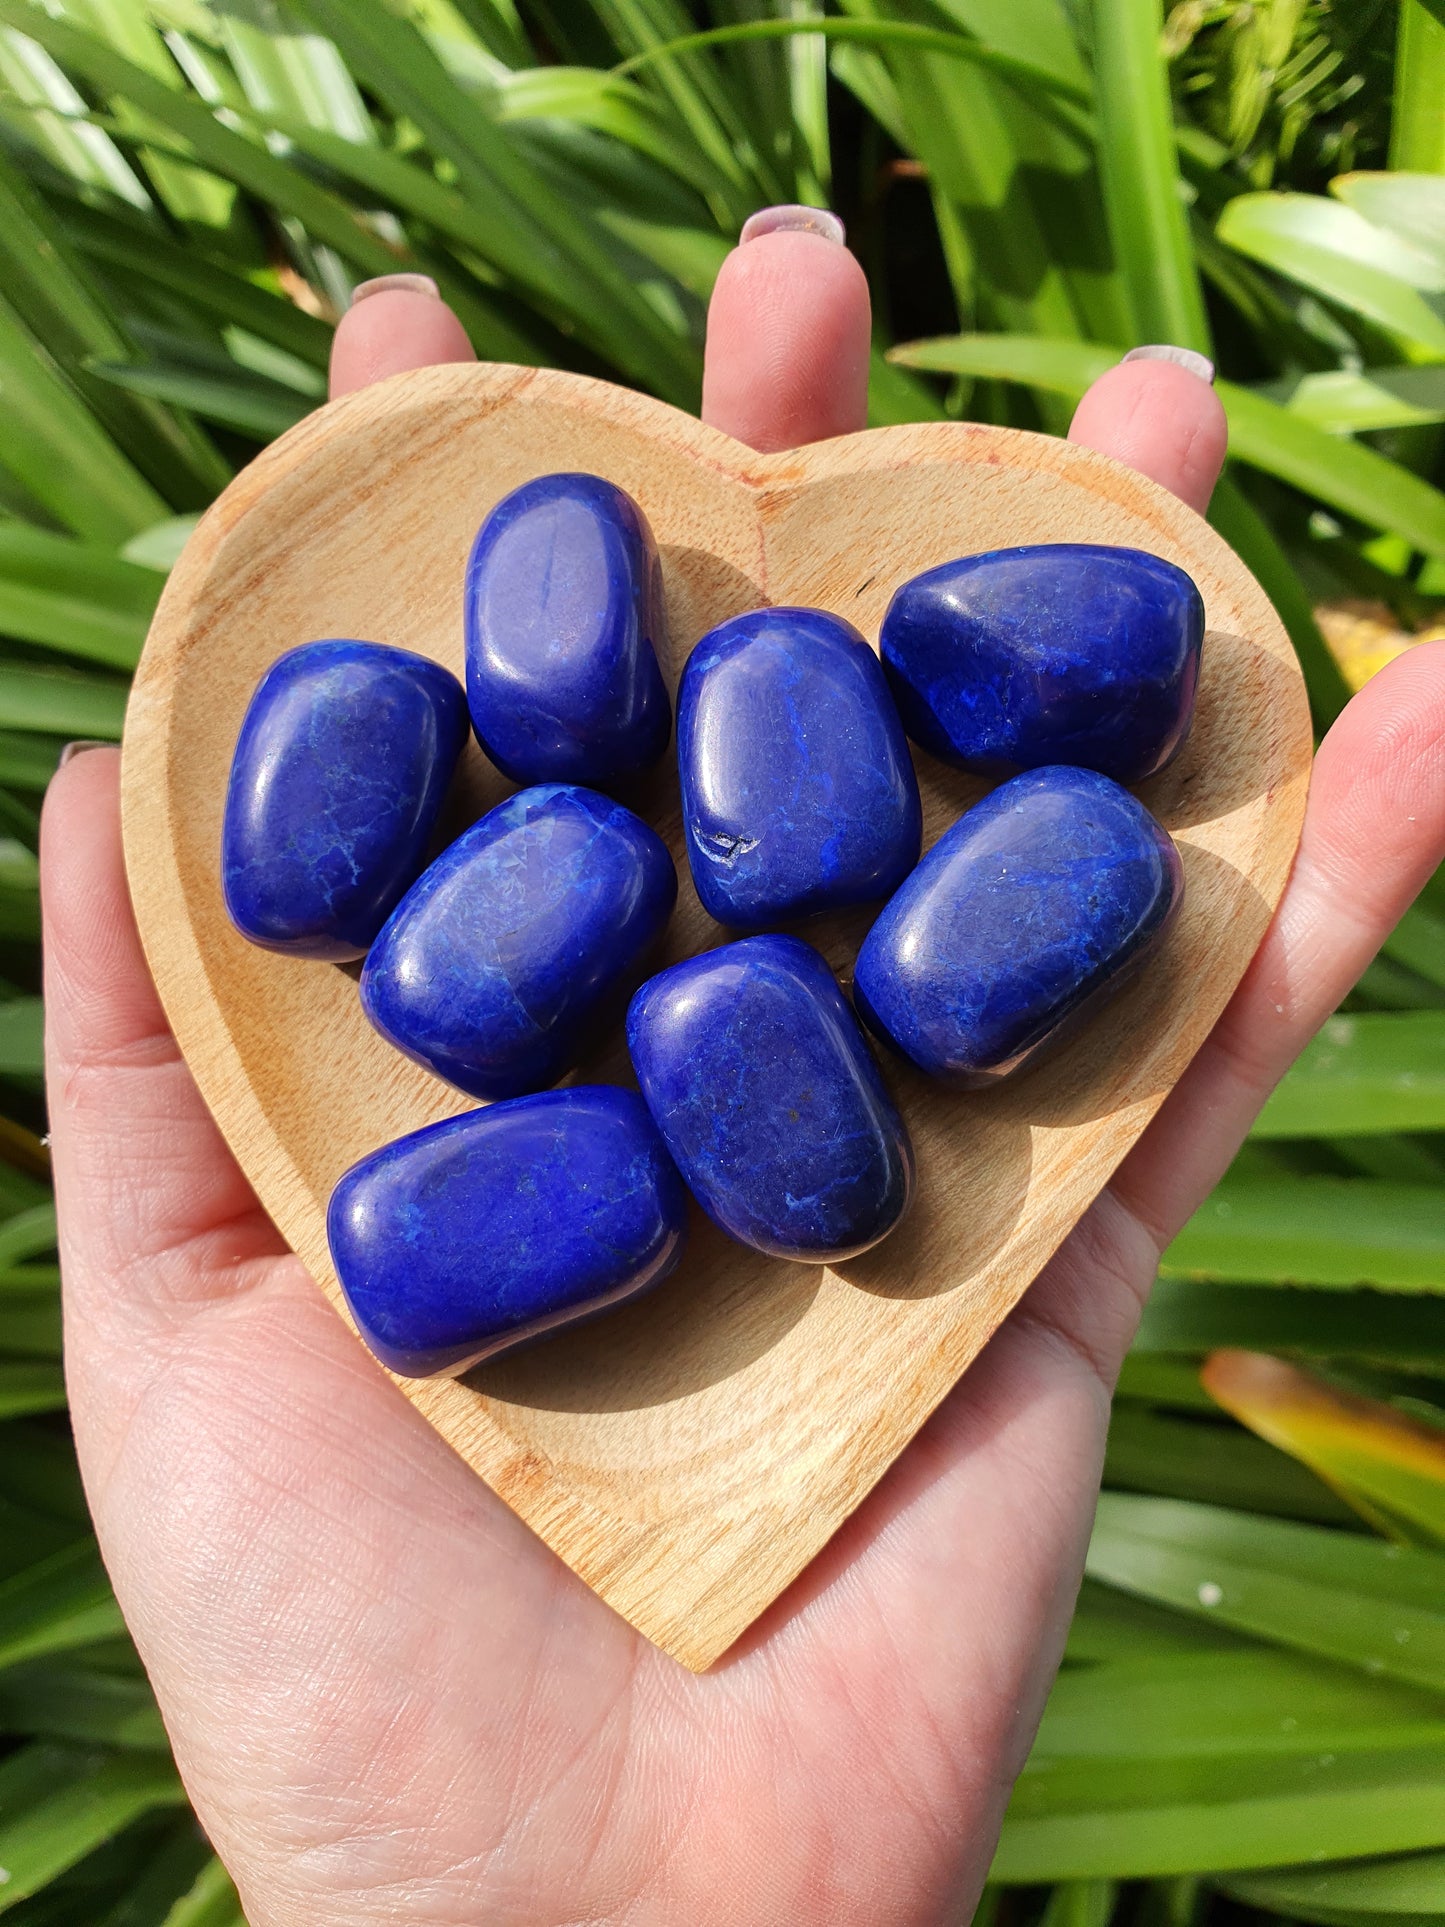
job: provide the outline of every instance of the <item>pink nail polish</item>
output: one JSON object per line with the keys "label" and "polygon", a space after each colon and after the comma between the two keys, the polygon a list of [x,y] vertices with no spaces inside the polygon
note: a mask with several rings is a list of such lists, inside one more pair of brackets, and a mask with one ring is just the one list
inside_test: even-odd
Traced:
{"label": "pink nail polish", "polygon": [[351,298],[352,307],[374,294],[397,291],[414,293],[440,299],[438,284],[429,276],[420,273],[400,272],[366,280],[354,287]]}
{"label": "pink nail polish", "polygon": [[1170,362],[1212,385],[1215,379],[1215,366],[1207,357],[1196,351],[1170,344],[1151,344],[1134,347],[1121,358],[1122,362],[1157,360]]}
{"label": "pink nail polish", "polygon": [[784,204],[761,209],[750,216],[741,229],[740,245],[774,232],[787,231],[810,232],[841,245],[845,240],[845,228],[840,218],[831,211],[798,204]]}

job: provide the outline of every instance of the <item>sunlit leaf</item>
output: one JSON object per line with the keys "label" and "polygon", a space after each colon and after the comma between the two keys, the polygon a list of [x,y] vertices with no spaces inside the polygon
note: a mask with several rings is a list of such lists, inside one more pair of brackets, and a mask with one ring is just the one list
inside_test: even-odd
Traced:
{"label": "sunlit leaf", "polygon": [[1362,1535],[1179,1501],[1105,1492],[1101,1498],[1088,1558],[1090,1575],[1148,1599],[1218,1621],[1235,1629],[1382,1676],[1445,1692],[1445,1554],[1388,1544]]}
{"label": "sunlit leaf", "polygon": [[1435,357],[1445,353],[1445,316],[1428,297],[1445,291],[1445,263],[1391,231],[1376,226],[1353,208],[1317,195],[1272,193],[1236,196],[1223,209],[1215,230],[1222,241]]}
{"label": "sunlit leaf", "polygon": [[1226,1178],[1170,1245],[1160,1267],[1165,1276],[1350,1288],[1367,1285],[1395,1291],[1445,1293],[1445,1219],[1438,1186],[1394,1184],[1384,1180],[1278,1176],[1266,1179]]}
{"label": "sunlit leaf", "polygon": [[0,1584],[0,1667],[112,1636],[123,1630],[123,1623],[93,1541],[88,1540],[39,1561]]}
{"label": "sunlit leaf", "polygon": [[[1329,434],[1251,390],[1221,380],[1216,387],[1229,419],[1231,452],[1238,460],[1268,472],[1371,526],[1392,530],[1429,554],[1445,556],[1445,493],[1365,445]],[[904,366],[1016,382],[1075,399],[1118,358],[1107,350],[1076,341],[1017,335],[975,334],[908,343],[893,350],[890,357]]]}
{"label": "sunlit leaf", "polygon": [[[111,1757],[81,1754],[41,1742],[0,1764],[0,1863],[8,1877],[0,1892],[0,1913],[6,1912],[148,1811],[184,1803],[185,1795],[173,1766],[164,1755],[122,1754]],[[23,1779],[18,1768],[31,1769]]]}
{"label": "sunlit leaf", "polygon": [[1201,1379],[1218,1403],[1258,1434],[1313,1469],[1374,1524],[1411,1542],[1445,1549],[1445,1432],[1401,1413],[1385,1403],[1337,1388],[1299,1367],[1266,1354],[1222,1349],[1207,1360]]}
{"label": "sunlit leaf", "polygon": [[1252,1129],[1256,1138],[1270,1139],[1445,1128],[1445,1015],[1432,1012],[1357,1013],[1330,1018],[1277,1087]]}

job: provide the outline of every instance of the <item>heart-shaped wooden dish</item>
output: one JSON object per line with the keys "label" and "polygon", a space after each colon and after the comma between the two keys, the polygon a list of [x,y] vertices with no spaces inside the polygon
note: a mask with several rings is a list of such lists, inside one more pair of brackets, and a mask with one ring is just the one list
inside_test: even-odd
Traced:
{"label": "heart-shaped wooden dish", "polygon": [[[470,1106],[368,1028],[350,971],[253,949],[229,927],[219,889],[218,849],[226,772],[242,714],[259,676],[279,653],[308,638],[351,635],[422,650],[461,673],[463,564],[478,522],[503,494],[536,474],[567,468],[600,472],[640,500],[662,549],[671,632],[670,684],[698,635],[723,618],[767,602],[820,605],[847,617],[873,641],[891,592],[908,576],[954,556],[1014,543],[1082,540],[1142,547],[1180,563],[1200,584],[1209,624],[1197,721],[1184,755],[1142,793],[1181,843],[1187,878],[1186,906],[1155,966],[1051,1065],[993,1093],[951,1094],[888,1065],[918,1153],[917,1201],[903,1228],[865,1257],[829,1270],[768,1260],[723,1238],[696,1212],[688,1254],[668,1284],[638,1305],[456,1381],[400,1382],[443,1436],[590,1585],[652,1639],[694,1669],[712,1662],[817,1552],[943,1398],[1110,1176],[1210,1029],[1260,940],[1292,862],[1306,794],[1311,739],[1302,682],[1289,642],[1259,586],[1202,518],[1120,465],[1052,439],[977,426],[932,423],[877,431],[764,457],[662,404],[579,376],[506,367],[446,367],[400,376],[320,411],[263,454],[209,511],[168,584],[136,680],[124,738],[124,822],[129,878],[145,947],[181,1047],[221,1128],[276,1224],[344,1316],[323,1230],[329,1191],[347,1165],[389,1139]],[[691,893],[671,770],[628,799],[670,840],[683,882],[666,961],[726,940]],[[918,753],[927,846],[982,789]],[[458,827],[510,788],[472,746],[459,784]],[[807,931],[847,982],[868,912]],[[580,1080],[632,1081],[618,1033],[578,1073]]]}

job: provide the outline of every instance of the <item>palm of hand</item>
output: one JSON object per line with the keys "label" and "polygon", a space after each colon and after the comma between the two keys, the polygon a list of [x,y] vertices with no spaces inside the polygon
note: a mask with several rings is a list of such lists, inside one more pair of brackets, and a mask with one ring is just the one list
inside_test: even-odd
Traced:
{"label": "palm of hand", "polygon": [[[931,1922],[967,1916],[1056,1664],[1083,1562],[1112,1383],[1163,1244],[1222,1171],[1267,1090],[1356,976],[1439,856],[1445,837],[1445,647],[1413,652],[1353,703],[1322,750],[1302,852],[1284,906],[1230,1010],[1145,1137],[955,1393],[823,1557],[710,1676],[688,1676],[600,1604],[453,1456],[346,1333],[262,1215],[181,1064],[143,967],[120,868],[114,755],[90,754],[69,764],[47,803],[45,861],[51,1088],[73,1408],[89,1493],[116,1588],[153,1677],[192,1797],[238,1881],[252,1924],[554,1922]],[[866,295],[847,255],[814,235],[751,242],[725,268],[712,314],[706,411],[723,426],[774,446],[855,426],[867,337]],[[1086,397],[1073,432],[1203,504],[1223,450],[1217,403],[1197,377],[1157,361],[1119,368]],[[417,293],[384,295],[353,310],[337,342],[338,385],[467,351],[440,305]]]}

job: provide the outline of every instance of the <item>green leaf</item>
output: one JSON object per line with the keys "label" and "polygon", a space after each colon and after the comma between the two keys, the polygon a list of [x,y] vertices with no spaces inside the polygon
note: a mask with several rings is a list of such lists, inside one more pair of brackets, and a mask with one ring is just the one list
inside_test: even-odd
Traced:
{"label": "green leaf", "polygon": [[1396,236],[1434,261],[1441,275],[1445,278],[1445,173],[1393,172],[1355,172],[1335,177],[1330,184],[1331,193],[1366,220]]}
{"label": "green leaf", "polygon": [[1445,1337],[1439,1304],[1432,1295],[1268,1287],[1203,1283],[1163,1275],[1156,1286],[1141,1320],[1134,1350],[1141,1355],[1196,1353],[1227,1345],[1323,1358],[1350,1355],[1445,1373]]}
{"label": "green leaf", "polygon": [[1361,1012],[1329,1019],[1273,1093],[1253,1127],[1254,1138],[1273,1139],[1438,1129],[1445,1126],[1445,1015],[1434,1011]]}
{"label": "green leaf", "polygon": [[1439,109],[1445,94],[1445,20],[1439,0],[1401,0],[1395,58],[1394,96],[1389,155],[1391,169],[1445,171],[1445,117]]}
{"label": "green leaf", "polygon": [[[104,41],[51,16],[28,0],[0,0],[0,19],[35,39],[56,59],[100,89],[129,100],[192,147],[198,159],[284,214],[294,217],[315,237],[373,276],[391,272],[407,262],[365,227],[345,204],[311,182],[303,173],[222,123],[205,105],[154,77],[120,55]],[[138,527],[154,522],[163,511],[157,508]]]}
{"label": "green leaf", "polygon": [[1281,1757],[1434,1745],[1445,1747],[1445,1701],[1417,1689],[1369,1679],[1346,1669],[1273,1650],[1249,1648],[1162,1655],[1121,1655],[1105,1663],[1070,1669],[1059,1677],[1049,1697],[1032,1755],[1033,1759],[1172,1760],[1251,1755]]}
{"label": "green leaf", "polygon": [[117,557],[113,552],[12,521],[0,523],[0,630],[18,639],[119,668],[133,668],[138,658],[159,591],[154,574]]}
{"label": "green leaf", "polygon": [[524,285],[542,286],[570,312],[576,325],[637,379],[684,404],[695,399],[699,374],[692,347],[664,325],[591,226],[528,165],[511,138],[457,88],[446,83],[444,71],[419,33],[381,7],[359,11],[340,0],[303,0],[306,13],[335,40],[357,75],[396,111],[413,119],[435,150],[456,165],[475,211],[491,225],[494,260]]}
{"label": "green leaf", "polygon": [[[44,1009],[38,996],[16,996],[6,1004],[0,1004],[0,1077],[12,1077],[18,1073],[27,1077],[40,1077],[44,1071]],[[9,1226],[0,1226],[0,1245],[4,1245]]]}
{"label": "green leaf", "polygon": [[65,738],[63,734],[48,738],[0,729],[0,785],[27,791],[40,791],[45,789],[54,773]]}
{"label": "green leaf", "polygon": [[64,1410],[67,1400],[63,1372],[58,1364],[26,1360],[15,1361],[0,1359],[0,1419]]}
{"label": "green leaf", "polygon": [[[133,1754],[107,1758],[37,1744],[0,1765],[0,1864],[9,1876],[0,1891],[0,1914],[40,1889],[142,1815],[158,1807],[183,1805],[185,1793],[168,1757]],[[11,1769],[39,1754],[50,1777],[42,1792],[37,1772],[26,1781]],[[12,1784],[20,1786],[20,1798],[5,1798]]]}
{"label": "green leaf", "polygon": [[126,356],[130,344],[83,260],[74,251],[68,234],[27,179],[0,151],[0,275],[18,316],[72,378],[119,445],[159,489],[204,502],[229,479],[229,468],[206,438],[191,424],[150,403],[96,392],[79,370],[90,355]]}
{"label": "green leaf", "polygon": [[1318,625],[1309,596],[1287,553],[1227,467],[1216,486],[1208,512],[1210,522],[1227,540],[1264,589],[1289,634],[1305,679],[1314,723],[1320,734],[1333,722],[1350,698],[1351,690]]}
{"label": "green leaf", "polygon": [[1333,1921],[1337,1916],[1377,1916],[1382,1922],[1403,1916],[1432,1916],[1445,1914],[1445,1853],[1427,1853],[1402,1857],[1294,1868],[1232,1876],[1220,1883],[1226,1892],[1244,1904],[1309,1920]]}
{"label": "green leaf", "polygon": [[1266,1179],[1226,1178],[1170,1245],[1161,1262],[1161,1275],[1243,1282],[1352,1288],[1364,1285],[1400,1292],[1445,1293],[1445,1218],[1439,1186],[1398,1184],[1373,1179],[1280,1176]]}
{"label": "green leaf", "polygon": [[1344,1526],[1355,1522],[1349,1507],[1307,1468],[1236,1427],[1151,1412],[1116,1402],[1111,1417],[1103,1481],[1109,1488],[1206,1501],[1273,1515]]}
{"label": "green leaf", "polygon": [[127,225],[78,204],[65,208],[64,225],[85,257],[119,272],[123,284],[145,291],[153,300],[157,291],[180,297],[189,312],[221,325],[236,324],[324,371],[333,331],[324,321],[302,310],[270,289],[193,248],[183,249],[161,235]]}
{"label": "green leaf", "polygon": [[1258,391],[1269,399],[1330,433],[1344,434],[1423,425],[1445,420],[1445,366],[1433,365],[1397,368],[1383,367],[1358,371],[1334,370],[1290,377]]}
{"label": "green leaf", "polygon": [[0,660],[0,729],[37,730],[65,738],[93,738],[119,741],[122,731],[127,691],[124,684],[58,669],[31,669]]}
{"label": "green leaf", "polygon": [[[1327,434],[1251,390],[1222,381],[1216,386],[1229,418],[1231,453],[1240,461],[1268,472],[1371,526],[1393,531],[1428,554],[1445,556],[1445,495],[1416,475],[1364,445]],[[890,359],[909,367],[1017,382],[1077,400],[1094,379],[1115,362],[1117,354],[1087,344],[1055,338],[984,334],[909,343],[893,350]]]}
{"label": "green leaf", "polygon": [[[0,1268],[8,1268],[30,1257],[55,1250],[57,1241],[56,1211],[53,1202],[46,1201],[12,1215],[0,1227]],[[40,999],[19,1000],[33,1009],[31,1020],[38,1028]],[[8,1007],[0,1004],[0,1019]]]}
{"label": "green leaf", "polygon": [[1102,0],[1093,8],[1094,58],[1098,99],[1098,152],[1105,207],[1117,264],[1127,286],[1136,340],[1172,343],[1211,353],[1210,334],[1180,190],[1167,71],[1159,51],[1160,17],[1157,0]]}
{"label": "green leaf", "polygon": [[0,1674],[0,1728],[10,1734],[145,1751],[165,1751],[168,1742],[153,1695],[146,1680],[79,1665],[72,1654],[64,1664],[50,1661],[14,1666]]}
{"label": "green leaf", "polygon": [[[1185,1502],[1106,1492],[1101,1498],[1086,1568],[1093,1577],[1158,1603],[1219,1621],[1233,1629],[1352,1666],[1367,1673],[1445,1693],[1445,1555],[1349,1533]],[[1437,1821],[1445,1829],[1445,1808]]]}
{"label": "green leaf", "polygon": [[1133,1662],[1155,1657],[1195,1656],[1204,1653],[1239,1653],[1265,1650],[1257,1643],[1220,1625],[1203,1623],[1192,1617],[1165,1609],[1086,1577],[1080,1589],[1066,1645],[1066,1662],[1091,1665],[1122,1660]]}
{"label": "green leaf", "polygon": [[1213,1397],[1240,1422],[1317,1472],[1384,1536],[1445,1551],[1445,1430],[1379,1399],[1341,1387],[1282,1359],[1250,1351],[1222,1350],[1207,1360],[1202,1376]]}
{"label": "green leaf", "polygon": [[124,559],[149,570],[167,573],[172,569],[199,521],[199,515],[169,518],[132,538],[121,552]]}
{"label": "green leaf", "polygon": [[137,394],[148,395],[266,441],[280,435],[310,413],[314,404],[279,383],[249,378],[239,372],[230,378],[157,364],[124,365],[92,361],[89,368],[100,378]]}
{"label": "green leaf", "polygon": [[118,543],[167,513],[167,505],[116,445],[42,347],[23,326],[7,301],[0,297],[0,390],[5,404],[5,436],[0,448],[0,461],[59,522],[95,543]]}
{"label": "green leaf", "polygon": [[744,22],[688,34],[643,49],[611,69],[611,77],[620,79],[681,54],[701,49],[748,42],[822,36],[831,40],[859,42],[869,46],[897,47],[939,54],[994,73],[1013,82],[1077,104],[1089,104],[1092,90],[1045,66],[1001,52],[965,34],[905,21],[797,17]]}
{"label": "green leaf", "polygon": [[1011,1884],[1067,1879],[1157,1877],[1294,1862],[1310,1857],[1325,1840],[1336,1853],[1363,1854],[1437,1845],[1445,1834],[1445,1817],[1439,1797],[1439,1747],[1427,1745],[1386,1751],[1275,1759],[1234,1755],[1175,1761],[1044,1760],[1026,1767],[1016,1786],[989,1878]]}
{"label": "green leaf", "polygon": [[0,1667],[111,1637],[125,1629],[93,1540],[87,1540],[38,1561],[0,1585]]}
{"label": "green leaf", "polygon": [[1384,953],[1395,962],[1404,966],[1437,987],[1445,989],[1445,919],[1418,903],[1409,908],[1384,944]]}
{"label": "green leaf", "polygon": [[1445,316],[1429,297],[1445,290],[1445,266],[1404,239],[1372,224],[1352,207],[1312,194],[1241,194],[1225,204],[1215,230],[1220,240],[1435,358],[1445,353]]}
{"label": "green leaf", "polygon": [[160,1927],[246,1927],[235,1888],[220,1861],[214,1858],[204,1867],[187,1893],[178,1900],[166,1915]]}

